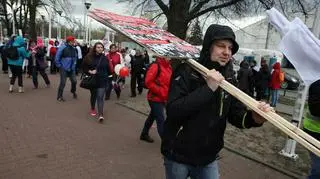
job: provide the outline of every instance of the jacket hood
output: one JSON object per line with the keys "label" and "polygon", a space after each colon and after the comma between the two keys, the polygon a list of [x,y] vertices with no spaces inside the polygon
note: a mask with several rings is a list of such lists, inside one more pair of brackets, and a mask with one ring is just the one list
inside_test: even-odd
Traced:
{"label": "jacket hood", "polygon": [[49,40],[49,44],[53,46],[54,45],[54,41],[53,40]]}
{"label": "jacket hood", "polygon": [[245,68],[243,69],[248,69],[249,67],[249,63],[247,61],[243,61],[240,63],[240,67]]}
{"label": "jacket hood", "polygon": [[25,43],[24,39],[20,36],[17,36],[15,39],[14,43],[13,41],[13,46],[23,46]]}
{"label": "jacket hood", "polygon": [[200,63],[206,66],[207,61],[210,60],[210,48],[212,44],[215,40],[231,40],[232,44],[233,42],[232,54],[234,54],[238,51],[239,47],[238,43],[234,40],[236,39],[235,35],[233,31],[230,27],[216,24],[213,24],[209,26],[205,34],[204,39],[202,46],[202,49],[200,53],[199,63]]}
{"label": "jacket hood", "polygon": [[273,65],[273,69],[280,69],[280,64],[281,63],[277,62]]}

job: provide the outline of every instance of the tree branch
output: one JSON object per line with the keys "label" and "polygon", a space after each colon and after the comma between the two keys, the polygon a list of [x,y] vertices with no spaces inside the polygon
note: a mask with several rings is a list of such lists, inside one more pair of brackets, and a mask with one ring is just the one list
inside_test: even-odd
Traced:
{"label": "tree branch", "polygon": [[203,6],[204,5],[210,1],[211,0],[203,0],[201,1],[191,10],[189,14],[191,15],[195,14],[195,13],[200,11]]}
{"label": "tree branch", "polygon": [[190,15],[187,20],[190,21],[195,18],[207,13],[207,12],[214,11],[217,9],[219,9],[230,6],[231,5],[235,4],[241,1],[244,1],[242,0],[229,0],[231,1],[222,4],[210,7],[206,9],[193,14],[190,14]]}
{"label": "tree branch", "polygon": [[161,9],[165,15],[167,15],[169,11],[169,7],[167,5],[166,6],[162,0],[155,0],[155,1]]}

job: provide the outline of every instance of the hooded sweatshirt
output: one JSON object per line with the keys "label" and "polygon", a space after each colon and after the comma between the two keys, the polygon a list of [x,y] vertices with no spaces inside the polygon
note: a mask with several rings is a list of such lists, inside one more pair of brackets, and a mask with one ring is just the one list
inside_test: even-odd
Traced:
{"label": "hooded sweatshirt", "polygon": [[9,59],[8,57],[8,64],[11,65],[18,66],[22,66],[23,64],[24,59],[28,57],[29,57],[29,53],[27,52],[25,46],[24,47],[25,43],[24,39],[20,36],[17,36],[14,41],[13,40],[12,46],[18,47],[18,52],[19,56],[18,59]]}
{"label": "hooded sweatshirt", "polygon": [[[162,138],[161,151],[164,156],[169,159],[177,162],[194,166],[204,166],[216,160],[217,156],[223,145],[223,138],[227,120],[238,128],[249,128],[253,126],[262,126],[255,123],[252,118],[251,111],[247,111],[245,106],[226,92],[219,88],[213,92],[208,86],[204,78],[198,73],[186,64],[182,64],[173,72],[170,84],[168,101],[166,110],[167,112],[167,118],[164,124],[164,129]],[[200,57],[199,62],[203,65],[210,69],[214,68],[220,72],[230,82],[234,83],[235,79],[231,61],[224,66],[220,66],[218,63],[210,61],[210,54],[209,49],[214,41],[220,39],[228,39],[232,41],[233,45],[232,54],[236,53],[238,49],[238,45],[235,40],[235,36],[232,30],[228,26],[211,25],[206,32]]]}
{"label": "hooded sweatshirt", "polygon": [[273,69],[274,69],[271,76],[271,89],[274,90],[280,89],[280,85],[281,85],[279,74],[280,76],[280,64],[281,63],[277,62],[273,65]]}

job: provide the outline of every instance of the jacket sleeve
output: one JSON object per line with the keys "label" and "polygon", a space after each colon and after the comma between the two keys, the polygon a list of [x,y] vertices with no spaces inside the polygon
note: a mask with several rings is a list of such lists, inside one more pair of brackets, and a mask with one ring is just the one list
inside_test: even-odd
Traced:
{"label": "jacket sleeve", "polygon": [[83,72],[87,74],[90,72],[88,72],[89,70],[89,65],[88,65],[86,60],[83,60],[82,64],[81,65]]}
{"label": "jacket sleeve", "polygon": [[111,59],[110,59],[108,54],[107,53],[106,58],[108,65],[110,73],[109,75],[112,75],[114,72],[114,67]]}
{"label": "jacket sleeve", "polygon": [[62,45],[59,49],[58,47],[58,50],[56,54],[55,61],[57,67],[59,68],[63,65],[61,63],[62,53],[64,48]]}
{"label": "jacket sleeve", "polygon": [[[167,95],[163,93],[166,91],[162,88],[165,88],[158,82],[157,81],[158,79],[157,74],[160,67],[160,65],[154,64],[152,64],[149,68],[146,75],[145,80],[145,84],[148,89],[154,94],[159,97],[163,98]],[[160,72],[161,74],[161,71]]]}
{"label": "jacket sleeve", "polygon": [[261,124],[257,124],[252,117],[252,112],[251,110],[247,110],[247,107],[242,103],[238,100],[236,98],[232,97],[231,106],[228,115],[228,121],[233,125],[239,128],[243,128],[259,127],[263,125]]}
{"label": "jacket sleeve", "polygon": [[201,110],[204,105],[210,105],[213,99],[216,92],[214,92],[205,84],[197,88],[191,92],[189,92],[189,85],[191,85],[188,76],[191,74],[184,70],[176,73],[179,73],[173,75],[171,80],[168,98],[167,109],[167,114],[172,118],[178,120],[187,120],[189,116],[194,114]]}

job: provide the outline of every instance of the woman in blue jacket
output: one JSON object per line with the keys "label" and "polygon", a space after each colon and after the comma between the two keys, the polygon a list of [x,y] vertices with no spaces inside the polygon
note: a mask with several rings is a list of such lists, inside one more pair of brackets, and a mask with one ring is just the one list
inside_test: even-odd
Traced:
{"label": "woman in blue jacket", "polygon": [[24,59],[29,56],[29,54],[26,50],[25,46],[25,42],[23,38],[21,36],[17,36],[14,41],[12,45],[12,47],[16,47],[17,49],[17,58],[10,59],[8,56],[8,64],[12,73],[12,78],[11,76],[10,83],[9,92],[13,92],[13,87],[15,83],[16,78],[18,77],[18,79],[19,93],[23,93],[23,80],[22,76],[23,70],[22,68]]}

